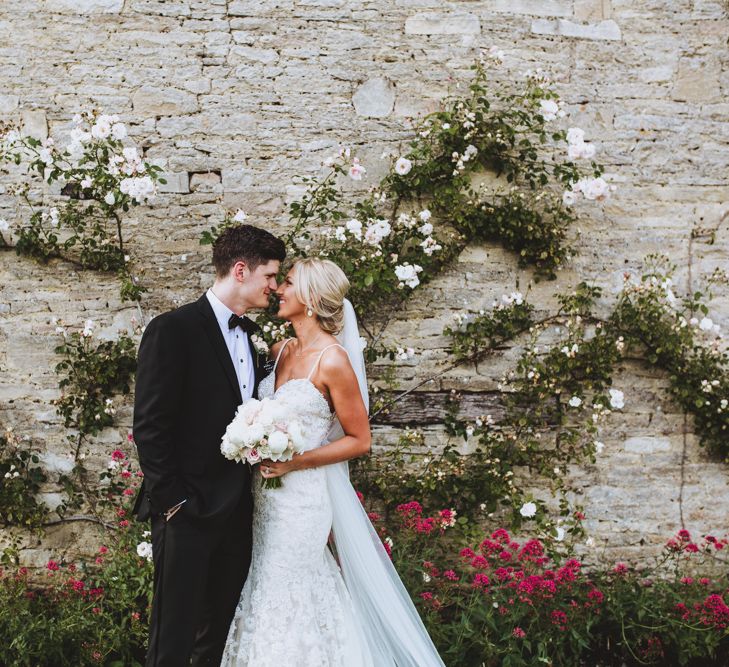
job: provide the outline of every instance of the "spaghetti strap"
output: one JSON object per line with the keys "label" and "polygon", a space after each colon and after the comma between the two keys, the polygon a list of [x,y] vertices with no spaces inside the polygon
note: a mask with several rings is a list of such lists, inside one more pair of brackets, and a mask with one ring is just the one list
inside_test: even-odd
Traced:
{"label": "spaghetti strap", "polygon": [[276,358],[273,370],[274,373],[276,371],[277,365],[282,354],[286,346],[291,339],[292,338],[287,338],[284,342],[280,349]]}
{"label": "spaghetti strap", "polygon": [[306,379],[310,380],[318,366],[321,359],[325,351],[333,347],[342,347],[339,343],[334,343],[322,349],[316,360],[313,365]]}

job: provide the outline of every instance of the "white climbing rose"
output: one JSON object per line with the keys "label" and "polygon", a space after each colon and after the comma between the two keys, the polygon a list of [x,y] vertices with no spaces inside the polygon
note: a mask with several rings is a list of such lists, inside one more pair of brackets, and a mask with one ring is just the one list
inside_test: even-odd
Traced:
{"label": "white climbing rose", "polygon": [[536,513],[537,508],[535,503],[531,502],[525,502],[520,509],[520,513],[523,517],[530,518],[534,517]]}
{"label": "white climbing rose", "polygon": [[395,169],[396,173],[402,176],[406,175],[411,171],[412,167],[412,162],[408,159],[404,157],[400,157],[395,164]]}

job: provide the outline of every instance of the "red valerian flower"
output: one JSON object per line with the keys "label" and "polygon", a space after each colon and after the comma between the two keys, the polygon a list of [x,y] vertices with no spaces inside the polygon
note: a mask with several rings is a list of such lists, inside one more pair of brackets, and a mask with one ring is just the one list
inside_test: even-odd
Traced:
{"label": "red valerian flower", "polygon": [[472,588],[480,588],[484,589],[489,586],[490,582],[488,576],[482,573],[477,573],[474,577],[472,584]]}
{"label": "red valerian flower", "polygon": [[46,565],[46,567],[50,572],[58,571],[60,568],[59,564],[55,561],[50,559]]}
{"label": "red valerian flower", "polygon": [[723,630],[729,627],[729,608],[724,601],[721,595],[717,594],[711,594],[704,601],[701,610],[701,623],[706,626],[713,627],[718,630]]}
{"label": "red valerian flower", "polygon": [[125,459],[126,459],[126,457],[125,453],[118,449],[117,449],[112,452],[111,457],[113,461],[121,461]]}
{"label": "red valerian flower", "polygon": [[566,613],[560,610],[553,610],[551,614],[551,618],[552,624],[556,626],[559,629],[565,631],[567,628],[568,619]]}
{"label": "red valerian flower", "polygon": [[477,569],[487,569],[489,566],[488,560],[484,556],[476,555],[471,561],[471,566]]}
{"label": "red valerian flower", "polygon": [[524,638],[526,635],[525,631],[521,628],[517,626],[513,629],[512,634],[515,638]]}
{"label": "red valerian flower", "polygon": [[499,528],[491,534],[491,538],[500,542],[504,543],[508,543],[510,540],[510,536],[508,532],[503,528]]}

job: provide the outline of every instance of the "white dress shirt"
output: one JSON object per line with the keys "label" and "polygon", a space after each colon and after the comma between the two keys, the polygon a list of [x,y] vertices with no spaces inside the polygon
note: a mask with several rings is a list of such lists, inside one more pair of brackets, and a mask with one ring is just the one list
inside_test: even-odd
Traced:
{"label": "white dress shirt", "polygon": [[238,381],[243,402],[252,397],[255,380],[254,365],[247,333],[239,327],[229,328],[228,322],[231,315],[235,314],[215,295],[212,289],[208,289],[206,295],[212,307],[233,363]]}

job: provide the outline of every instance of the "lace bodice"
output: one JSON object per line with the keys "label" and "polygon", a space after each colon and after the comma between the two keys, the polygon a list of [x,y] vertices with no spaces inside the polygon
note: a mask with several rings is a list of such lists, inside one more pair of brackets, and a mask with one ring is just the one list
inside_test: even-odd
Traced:
{"label": "lace bodice", "polygon": [[307,378],[293,378],[284,383],[276,391],[275,382],[277,365],[285,345],[281,349],[272,372],[260,382],[258,390],[258,398],[272,397],[285,401],[287,405],[291,407],[291,416],[296,418],[300,423],[305,437],[307,441],[306,450],[318,447],[323,441],[331,426],[334,415],[330,410],[328,402],[312,382],[311,378],[326,348],[321,352]]}

